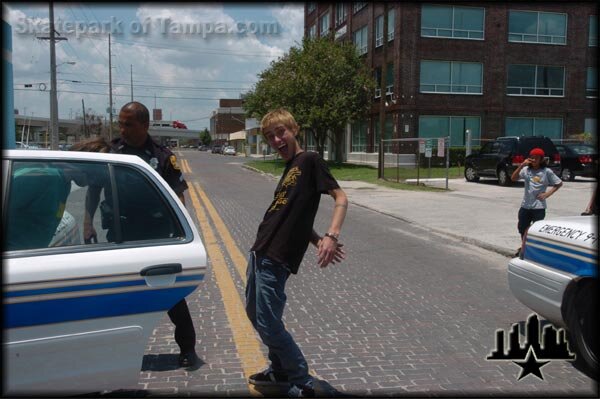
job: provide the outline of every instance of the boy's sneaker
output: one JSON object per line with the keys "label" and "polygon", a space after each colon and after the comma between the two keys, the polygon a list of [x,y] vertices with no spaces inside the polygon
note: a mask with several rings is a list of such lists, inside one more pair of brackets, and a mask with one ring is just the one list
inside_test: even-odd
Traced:
{"label": "boy's sneaker", "polygon": [[269,367],[263,371],[252,375],[249,378],[249,383],[256,385],[268,385],[289,386],[288,379],[286,374],[282,372],[275,372]]}
{"label": "boy's sneaker", "polygon": [[292,384],[288,392],[288,397],[293,398],[312,398],[316,397],[314,388],[308,385],[300,385]]}

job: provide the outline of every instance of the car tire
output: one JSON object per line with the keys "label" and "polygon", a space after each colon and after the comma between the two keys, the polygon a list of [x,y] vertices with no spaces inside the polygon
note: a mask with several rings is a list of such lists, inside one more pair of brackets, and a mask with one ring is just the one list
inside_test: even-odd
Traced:
{"label": "car tire", "polygon": [[513,183],[509,175],[507,170],[504,168],[500,168],[497,173],[499,185],[504,186],[509,186]]}
{"label": "car tire", "polygon": [[561,171],[561,179],[564,181],[574,181],[575,179],[575,174],[568,168],[563,168]]}
{"label": "car tire", "polygon": [[581,287],[576,293],[569,310],[566,321],[569,332],[570,341],[573,345],[577,356],[576,362],[589,371],[595,376],[598,371],[598,355],[597,338],[598,334],[597,305],[597,298],[596,293],[597,283],[593,282],[589,282]]}
{"label": "car tire", "polygon": [[467,166],[464,171],[464,175],[467,182],[475,182],[479,181],[479,177],[477,174],[476,170],[471,166]]}

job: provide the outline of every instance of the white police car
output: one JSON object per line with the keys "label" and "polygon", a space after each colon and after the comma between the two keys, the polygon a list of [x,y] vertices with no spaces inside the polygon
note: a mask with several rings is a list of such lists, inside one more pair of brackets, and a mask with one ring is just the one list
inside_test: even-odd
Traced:
{"label": "white police car", "polygon": [[[207,259],[200,236],[188,212],[165,181],[139,157],[128,155],[54,151],[34,151],[6,150],[2,154],[3,286],[3,360],[4,394],[74,394],[136,387],[145,347],[155,325],[173,305],[195,290],[204,277]],[[83,224],[87,189],[92,185],[103,187],[101,200],[112,203],[112,216],[96,211],[93,222],[98,242],[84,243]],[[139,235],[129,234],[128,238],[122,233],[125,227]],[[136,215],[123,211],[128,207],[136,209]],[[106,238],[112,228],[114,237]]]}
{"label": "white police car", "polygon": [[575,351],[580,360],[594,372],[598,369],[598,323],[597,303],[598,281],[598,243],[597,216],[577,216],[538,221],[531,226],[526,235],[524,247],[519,258],[512,259],[508,266],[508,281],[512,293],[524,304],[559,327],[565,327],[570,337],[571,349]]}

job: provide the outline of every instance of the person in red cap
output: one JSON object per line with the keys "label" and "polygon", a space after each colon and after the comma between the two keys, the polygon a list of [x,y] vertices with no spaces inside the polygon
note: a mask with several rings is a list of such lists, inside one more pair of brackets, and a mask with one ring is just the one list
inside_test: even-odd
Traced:
{"label": "person in red cap", "polygon": [[[512,175],[511,180],[516,182],[520,179],[524,179],[524,186],[525,190],[523,199],[518,214],[518,229],[522,241],[525,233],[532,223],[545,218],[546,203],[546,199],[555,193],[562,185],[562,181],[546,164],[544,151],[540,148],[533,148],[529,154],[529,158],[522,162]],[[519,256],[522,246],[522,242],[519,248],[514,256]],[[548,187],[552,187],[547,191]]]}

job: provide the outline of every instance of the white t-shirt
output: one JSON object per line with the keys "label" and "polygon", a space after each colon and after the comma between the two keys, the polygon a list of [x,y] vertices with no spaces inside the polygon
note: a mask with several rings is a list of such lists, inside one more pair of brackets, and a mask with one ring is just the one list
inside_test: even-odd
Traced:
{"label": "white t-shirt", "polygon": [[525,184],[525,188],[524,197],[520,207],[527,209],[546,209],[546,201],[537,199],[538,195],[545,192],[547,187],[559,184],[561,181],[551,169],[546,167],[542,167],[538,169],[533,169],[526,165],[519,173],[519,177],[523,179]]}

